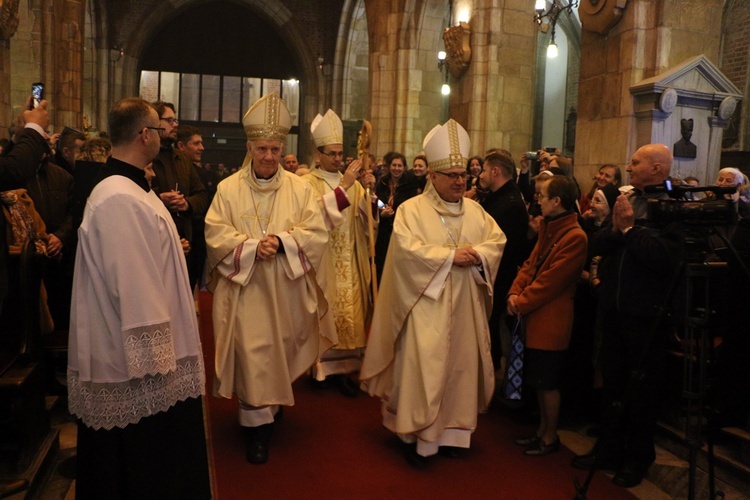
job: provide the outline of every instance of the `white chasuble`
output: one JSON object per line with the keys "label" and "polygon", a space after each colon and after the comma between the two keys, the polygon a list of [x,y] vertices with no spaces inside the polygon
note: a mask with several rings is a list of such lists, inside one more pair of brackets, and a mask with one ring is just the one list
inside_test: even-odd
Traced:
{"label": "white chasuble", "polygon": [[[313,191],[308,183],[280,168],[269,181],[256,179],[249,163],[245,168],[221,182],[207,215],[205,232],[208,255],[207,265],[211,275],[210,289],[214,292],[213,317],[216,348],[216,382],[213,389],[216,395],[229,398],[235,393],[245,403],[252,406],[262,406],[275,404],[290,405],[294,403],[291,384],[315,362],[320,349],[326,349],[335,343],[335,339],[320,337],[319,320],[326,312],[327,305],[315,276],[319,269],[328,236]],[[264,235],[276,235],[284,249],[269,260],[256,260],[257,248]]]}
{"label": "white chasuble", "polygon": [[[506,241],[505,236],[491,217],[474,201],[464,198],[457,210],[452,210],[439,197],[430,183],[424,193],[403,203],[397,212],[363,366],[360,376],[369,393],[383,398],[383,424],[406,440],[468,447],[470,433],[476,428],[477,413],[486,409],[494,390],[494,373],[490,352],[488,317],[491,311],[493,283]],[[481,256],[482,266],[459,267],[451,265],[456,248],[473,247]],[[465,432],[464,439],[452,439],[454,431]],[[428,453],[419,452],[426,455],[437,452],[437,445]]]}

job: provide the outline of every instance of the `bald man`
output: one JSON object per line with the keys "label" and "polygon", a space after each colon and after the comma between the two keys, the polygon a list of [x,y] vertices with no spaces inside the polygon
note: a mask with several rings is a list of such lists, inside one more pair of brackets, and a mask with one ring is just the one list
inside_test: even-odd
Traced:
{"label": "bald man", "polygon": [[[614,207],[611,226],[602,229],[594,243],[594,254],[603,256],[599,268],[599,324],[603,337],[598,362],[603,378],[604,411],[601,437],[591,452],[574,458],[573,466],[583,469],[611,469],[616,471],[613,482],[622,487],[633,487],[641,482],[655,458],[654,435],[659,406],[662,357],[666,346],[668,326],[663,315],[659,313],[683,254],[682,231],[679,222],[657,229],[647,218],[648,199],[669,198],[665,192],[646,194],[643,190],[650,185],[660,184],[669,177],[673,157],[668,147],[660,144],[650,144],[637,149],[626,168],[634,189],[628,195],[619,195]],[[636,380],[630,374],[639,371],[642,377]]]}

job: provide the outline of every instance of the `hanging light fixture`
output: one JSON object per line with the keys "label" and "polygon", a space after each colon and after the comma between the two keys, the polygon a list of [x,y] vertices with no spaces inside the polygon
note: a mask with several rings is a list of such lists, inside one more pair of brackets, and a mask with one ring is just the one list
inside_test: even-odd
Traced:
{"label": "hanging light fixture", "polygon": [[550,44],[547,49],[547,58],[554,58],[558,56],[558,47],[555,42],[555,32],[557,20],[562,13],[567,11],[567,15],[572,14],[573,9],[578,8],[578,0],[570,0],[565,6],[560,2],[563,0],[553,0],[549,8],[545,11],[547,4],[546,0],[535,0],[535,11],[534,20],[537,24],[540,31],[546,34],[551,24],[552,31]]}

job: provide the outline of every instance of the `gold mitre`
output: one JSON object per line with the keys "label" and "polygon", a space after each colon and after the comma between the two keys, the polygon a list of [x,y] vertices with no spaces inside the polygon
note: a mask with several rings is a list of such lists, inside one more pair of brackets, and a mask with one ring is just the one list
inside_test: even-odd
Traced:
{"label": "gold mitre", "polygon": [[424,153],[427,158],[430,170],[435,171],[447,170],[453,168],[466,168],[471,144],[469,136],[463,127],[453,119],[449,119],[445,124],[436,126],[428,133],[423,142]]}
{"label": "gold mitre", "polygon": [[313,121],[311,125],[311,130],[317,148],[332,144],[339,144],[343,145],[343,127],[342,122],[338,115],[333,110],[329,109],[324,116],[318,114]]}
{"label": "gold mitre", "polygon": [[264,96],[254,103],[248,110],[244,116],[242,121],[248,140],[272,140],[284,142],[291,127],[291,116],[286,106],[277,92],[273,92]]}

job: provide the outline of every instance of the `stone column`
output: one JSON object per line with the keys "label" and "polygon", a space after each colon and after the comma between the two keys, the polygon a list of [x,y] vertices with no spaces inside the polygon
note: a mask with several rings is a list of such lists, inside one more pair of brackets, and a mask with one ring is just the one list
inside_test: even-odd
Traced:
{"label": "stone column", "polygon": [[437,53],[442,47],[442,32],[444,20],[447,16],[447,1],[419,0],[404,2],[384,2],[380,0],[365,0],[370,44],[370,117],[373,127],[372,152],[380,157],[392,149],[405,154],[409,161],[422,150],[422,141],[426,132],[440,121],[442,114],[441,78],[437,66]]}
{"label": "stone column", "polygon": [[517,159],[531,144],[533,120],[534,81],[536,26],[532,21],[533,3],[526,0],[507,0],[499,2],[490,0],[474,0],[468,12],[470,16],[472,59],[465,75],[453,83],[450,104],[450,115],[466,127],[472,141],[472,154],[483,154],[490,146],[510,150]]}
{"label": "stone column", "polygon": [[14,104],[22,102],[29,96],[31,82],[44,81],[46,98],[50,101],[52,129],[59,132],[65,124],[79,129],[82,125],[82,108],[81,93],[83,77],[83,46],[84,0],[57,0],[51,1],[31,0],[19,4],[19,15],[20,23],[16,41],[11,47],[11,98]]}

